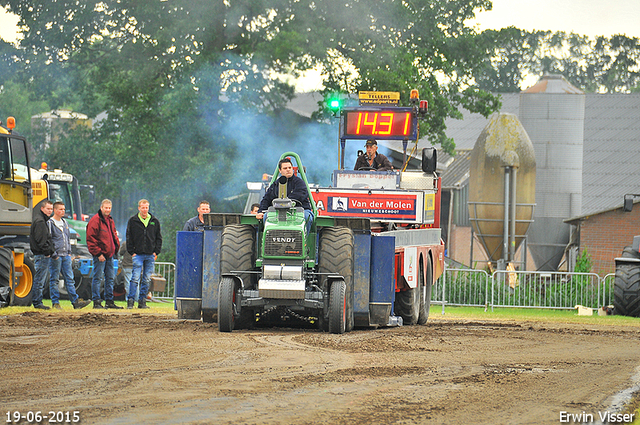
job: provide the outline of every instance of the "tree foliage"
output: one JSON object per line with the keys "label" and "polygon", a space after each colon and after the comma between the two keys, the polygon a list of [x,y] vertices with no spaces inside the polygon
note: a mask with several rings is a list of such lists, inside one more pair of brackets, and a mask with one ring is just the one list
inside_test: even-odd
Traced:
{"label": "tree foliage", "polygon": [[323,68],[326,91],[388,90],[401,92],[406,101],[410,89],[417,87],[433,108],[421,132],[446,143],[444,119],[458,114],[459,105],[486,115],[497,107],[496,98],[474,86],[472,72],[482,64],[484,53],[475,41],[476,34],[463,23],[477,10],[490,7],[489,0],[416,0],[409,2],[393,0],[345,0],[211,0],[207,1],[113,0],[94,1],[2,0],[0,4],[19,16],[23,36],[18,53],[21,81],[35,99],[45,100],[51,109],[71,105],[95,119],[93,131],[69,134],[57,147],[37,153],[38,159],[52,159],[96,184],[99,196],[114,196],[120,187],[143,194],[185,221],[201,198],[209,198],[215,211],[231,206],[226,199],[242,190],[245,181],[271,171],[280,152],[298,148],[310,161],[312,149],[327,150],[321,157],[330,157],[334,151],[333,135],[310,122],[298,123],[292,132],[282,112],[294,89],[276,76],[281,74],[296,75],[315,66]]}
{"label": "tree foliage", "polygon": [[640,39],[617,34],[611,38],[599,37],[593,39],[572,33],[541,31],[528,32],[512,27],[497,31],[489,30],[482,33],[483,44],[487,53],[483,66],[474,75],[479,87],[495,93],[506,92],[517,92],[521,90],[525,79],[529,76],[539,76],[546,73],[563,75],[569,82],[587,92],[596,93],[621,93],[635,91],[640,85]]}

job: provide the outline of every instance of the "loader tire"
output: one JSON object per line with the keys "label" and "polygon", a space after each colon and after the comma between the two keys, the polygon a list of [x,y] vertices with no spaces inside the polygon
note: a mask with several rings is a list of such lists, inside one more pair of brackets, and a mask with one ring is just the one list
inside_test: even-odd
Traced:
{"label": "loader tire", "polygon": [[27,306],[31,305],[33,293],[35,266],[32,260],[25,257],[21,268],[15,268],[16,273],[20,272],[21,276],[17,276],[17,284],[14,284],[12,288],[11,301],[11,305],[16,306]]}
{"label": "loader tire", "polygon": [[347,308],[346,285],[343,280],[336,280],[331,285],[329,298],[328,323],[328,329],[330,333],[337,334],[343,334],[346,330]]}
{"label": "loader tire", "polygon": [[8,248],[0,248],[0,287],[5,288],[0,296],[0,300],[7,305],[10,303],[13,277],[14,275],[14,262],[13,253]]}
{"label": "loader tire", "polygon": [[[321,287],[326,291],[329,286],[327,280],[328,276],[321,273],[338,275],[344,277],[346,304],[346,331],[348,332],[352,330],[354,326],[354,287],[353,280],[354,258],[354,238],[352,230],[345,227],[327,227],[321,231],[318,251],[319,257],[318,270],[321,275]],[[319,320],[321,329],[326,322],[323,320]]]}
{"label": "loader tire", "polygon": [[[640,317],[640,263],[629,263],[627,264],[619,264],[616,266],[614,287],[614,314],[635,317]],[[640,259],[640,255],[630,247],[625,247],[622,254],[622,258],[629,258]]]}
{"label": "loader tire", "polygon": [[[220,268],[221,274],[232,274],[236,275],[242,279],[244,289],[252,289],[256,287],[256,275],[251,273],[231,273],[238,271],[249,271],[255,269],[255,238],[256,232],[253,226],[247,225],[229,225],[224,227],[221,240],[220,261]],[[240,316],[235,322],[234,326],[236,329],[253,327],[255,320],[255,313],[253,309],[246,308],[241,310]],[[222,315],[219,310],[218,315],[219,328]],[[219,291],[222,287],[222,281],[221,279]],[[219,300],[221,296],[219,292]]]}

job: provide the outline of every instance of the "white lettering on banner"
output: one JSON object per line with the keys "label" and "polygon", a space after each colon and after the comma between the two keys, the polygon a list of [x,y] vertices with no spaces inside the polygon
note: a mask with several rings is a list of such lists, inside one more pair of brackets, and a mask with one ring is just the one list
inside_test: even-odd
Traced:
{"label": "white lettering on banner", "polygon": [[374,200],[368,201],[363,201],[356,199],[351,199],[350,206],[352,208],[359,208],[382,209],[389,209],[396,210],[413,209],[413,203],[405,201],[378,201]]}
{"label": "white lettering on banner", "polygon": [[322,200],[318,200],[316,203],[316,206],[318,210],[324,211],[325,209],[324,202]]}
{"label": "white lettering on banner", "polygon": [[405,209],[410,209],[414,206],[409,202],[399,201],[387,201],[386,206],[386,208]]}

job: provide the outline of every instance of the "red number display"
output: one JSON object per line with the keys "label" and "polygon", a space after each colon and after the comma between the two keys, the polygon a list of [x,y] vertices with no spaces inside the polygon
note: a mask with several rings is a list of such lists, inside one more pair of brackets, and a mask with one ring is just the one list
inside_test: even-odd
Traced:
{"label": "red number display", "polygon": [[388,137],[398,138],[399,137],[410,137],[412,130],[412,121],[413,117],[410,111],[395,112],[393,111],[350,111],[346,113],[346,136],[367,136],[383,138]]}

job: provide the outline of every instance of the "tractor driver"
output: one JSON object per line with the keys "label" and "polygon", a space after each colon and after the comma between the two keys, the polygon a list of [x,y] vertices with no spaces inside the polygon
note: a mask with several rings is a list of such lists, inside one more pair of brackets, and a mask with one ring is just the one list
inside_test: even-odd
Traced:
{"label": "tractor driver", "polygon": [[354,170],[362,170],[360,169],[375,171],[391,171],[393,168],[391,163],[385,155],[377,153],[378,146],[376,139],[368,139],[365,144],[366,152],[359,156],[355,165]]}
{"label": "tractor driver", "polygon": [[[309,196],[305,182],[299,177],[294,175],[294,169],[290,158],[284,158],[279,161],[278,165],[280,174],[287,178],[287,197],[296,201],[297,206],[304,208],[304,217],[307,224],[307,233],[309,232],[313,216],[312,208],[309,200]],[[278,182],[276,181],[268,188],[260,203],[256,218],[260,220],[265,216],[268,209],[271,205],[272,201],[278,197]]]}

